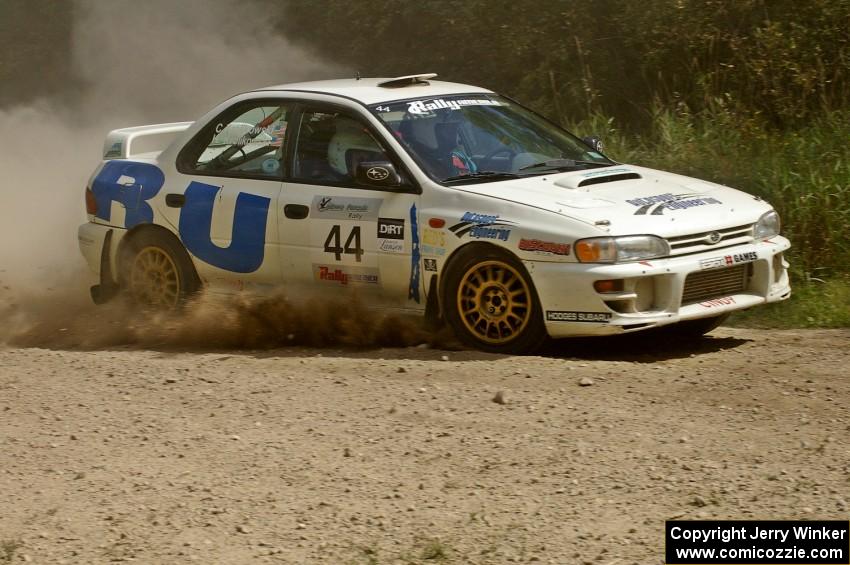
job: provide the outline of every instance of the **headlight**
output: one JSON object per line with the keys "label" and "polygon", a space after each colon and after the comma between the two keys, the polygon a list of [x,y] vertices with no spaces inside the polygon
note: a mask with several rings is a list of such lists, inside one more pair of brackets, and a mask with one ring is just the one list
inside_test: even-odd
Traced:
{"label": "headlight", "polygon": [[767,239],[780,234],[780,218],[778,214],[775,210],[771,210],[760,217],[754,228],[754,237],[757,239]]}
{"label": "headlight", "polygon": [[576,256],[582,263],[610,263],[636,261],[660,257],[669,255],[669,245],[665,240],[656,236],[646,235],[633,236],[589,238],[576,242],[575,247]]}

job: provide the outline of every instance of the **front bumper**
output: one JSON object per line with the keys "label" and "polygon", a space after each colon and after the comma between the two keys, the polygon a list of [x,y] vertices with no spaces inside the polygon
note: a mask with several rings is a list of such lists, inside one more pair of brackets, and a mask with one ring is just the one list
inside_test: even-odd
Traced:
{"label": "front bumper", "polygon": [[[532,276],[541,304],[548,333],[553,337],[608,335],[642,330],[686,320],[716,316],[762,304],[784,300],[790,296],[788,265],[782,254],[791,246],[786,238],[778,236],[768,240],[664,259],[613,265],[527,261],[525,265]],[[592,285],[596,280],[623,280],[624,291],[613,293],[598,293]],[[742,281],[731,293],[722,281],[740,272]],[[687,284],[688,275],[702,273],[691,278]]]}

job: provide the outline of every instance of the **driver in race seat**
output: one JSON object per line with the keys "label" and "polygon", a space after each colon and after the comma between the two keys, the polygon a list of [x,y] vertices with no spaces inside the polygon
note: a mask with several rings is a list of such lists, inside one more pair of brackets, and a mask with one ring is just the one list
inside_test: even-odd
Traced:
{"label": "driver in race seat", "polygon": [[357,167],[361,162],[376,161],[384,161],[388,160],[383,150],[366,129],[355,121],[344,118],[340,118],[337,124],[336,132],[331,139],[328,145],[328,163],[333,171],[339,175],[345,180],[354,180],[356,173]]}
{"label": "driver in race seat", "polygon": [[446,165],[449,171],[448,176],[453,176],[473,174],[477,172],[477,167],[475,163],[460,144],[458,135],[460,126],[460,122],[445,122],[441,123],[436,123],[434,131],[440,157]]}

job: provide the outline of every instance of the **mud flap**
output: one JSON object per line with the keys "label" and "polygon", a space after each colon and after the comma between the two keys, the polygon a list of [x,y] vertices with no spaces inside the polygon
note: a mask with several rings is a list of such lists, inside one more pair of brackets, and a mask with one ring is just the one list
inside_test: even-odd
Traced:
{"label": "mud flap", "polygon": [[443,325],[443,321],[440,310],[438,291],[438,277],[436,274],[431,276],[429,283],[429,289],[427,295],[427,299],[425,311],[425,323],[428,328],[432,330],[438,329]]}
{"label": "mud flap", "polygon": [[93,302],[98,305],[104,304],[116,296],[120,286],[112,279],[111,256],[111,245],[113,230],[109,230],[106,234],[104,238],[100,262],[100,284],[91,287],[90,292]]}

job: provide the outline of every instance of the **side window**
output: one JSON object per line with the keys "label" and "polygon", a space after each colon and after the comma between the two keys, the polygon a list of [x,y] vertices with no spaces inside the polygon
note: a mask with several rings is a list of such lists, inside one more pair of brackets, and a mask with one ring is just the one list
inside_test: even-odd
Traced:
{"label": "side window", "polygon": [[282,177],[283,150],[289,112],[288,105],[271,105],[266,101],[239,105],[227,111],[206,127],[192,143],[187,155],[181,155],[181,166],[205,174],[229,176],[244,176],[248,178],[264,177],[278,179]]}
{"label": "side window", "polygon": [[387,154],[363,122],[342,113],[308,110],[303,113],[295,150],[295,156],[292,177],[297,180],[334,184],[353,185],[358,163],[370,161],[389,161]]}

